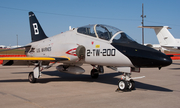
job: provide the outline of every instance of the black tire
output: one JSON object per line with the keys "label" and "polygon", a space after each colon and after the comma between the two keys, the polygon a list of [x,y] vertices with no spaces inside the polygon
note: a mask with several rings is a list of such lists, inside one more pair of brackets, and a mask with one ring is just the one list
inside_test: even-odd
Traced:
{"label": "black tire", "polygon": [[93,79],[97,79],[99,77],[99,73],[97,69],[92,69],[91,72],[91,76]]}
{"label": "black tire", "polygon": [[123,91],[127,91],[129,86],[128,85],[127,81],[121,80],[120,79],[118,86],[119,90]]}
{"label": "black tire", "polygon": [[34,78],[34,76],[33,72],[30,72],[28,76],[28,79],[30,83],[35,83],[36,82],[36,78]]}
{"label": "black tire", "polygon": [[135,82],[132,80],[131,79],[128,83],[129,88],[128,86],[129,90],[135,90]]}

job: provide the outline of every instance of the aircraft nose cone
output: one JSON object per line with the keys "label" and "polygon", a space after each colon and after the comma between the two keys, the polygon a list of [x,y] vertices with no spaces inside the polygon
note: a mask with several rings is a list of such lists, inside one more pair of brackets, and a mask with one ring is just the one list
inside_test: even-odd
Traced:
{"label": "aircraft nose cone", "polygon": [[158,63],[160,66],[161,64],[163,68],[163,66],[167,66],[171,64],[172,64],[172,60],[169,56],[165,55],[164,56],[161,60],[160,59]]}
{"label": "aircraft nose cone", "polygon": [[158,68],[163,67],[170,65],[172,63],[172,59],[166,55],[158,51],[156,52],[152,52],[154,53],[147,51],[143,51],[144,54],[141,55],[141,54],[133,56],[128,56],[131,61],[132,62],[134,66],[139,67],[160,67]]}
{"label": "aircraft nose cone", "polygon": [[161,53],[161,52],[149,47],[145,46],[135,43],[131,43],[127,44],[111,44],[116,48],[122,53],[129,58],[132,63],[135,67],[160,67],[158,68],[170,65],[172,62],[171,58],[163,53]]}

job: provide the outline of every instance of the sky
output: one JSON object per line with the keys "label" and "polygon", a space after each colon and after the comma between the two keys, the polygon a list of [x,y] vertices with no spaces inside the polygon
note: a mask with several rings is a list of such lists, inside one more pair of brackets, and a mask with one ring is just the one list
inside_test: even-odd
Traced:
{"label": "sky", "polygon": [[[180,8],[179,3],[180,5],[180,0],[0,0],[0,45],[4,45],[9,46],[17,45],[17,36],[18,38],[18,45],[25,45],[31,42],[31,38],[29,22],[28,12],[33,10],[42,27],[48,37],[52,37],[53,36],[69,30],[69,25],[75,28],[90,24],[104,24],[113,26],[123,31],[139,43],[142,43],[142,29],[137,26],[141,26],[142,18],[140,17],[142,14],[142,2],[144,5],[144,15],[146,15],[146,18],[144,18],[144,25],[149,26],[167,26],[171,27],[170,31],[175,38],[180,38],[180,11],[179,13]],[[155,33],[153,29],[144,29],[145,40],[144,41],[145,43],[158,44],[158,41]]]}

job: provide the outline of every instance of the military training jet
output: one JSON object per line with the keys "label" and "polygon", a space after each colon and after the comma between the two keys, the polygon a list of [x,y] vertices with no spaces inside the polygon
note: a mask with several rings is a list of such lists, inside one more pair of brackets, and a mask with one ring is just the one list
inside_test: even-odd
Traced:
{"label": "military training jet", "polygon": [[131,71],[140,71],[140,68],[146,67],[155,67],[159,68],[170,65],[172,62],[171,58],[160,52],[156,50],[146,46],[140,44],[135,41],[124,32],[117,28],[110,26],[102,24],[98,24],[88,25],[76,28],[73,28],[63,33],[56,35],[52,37],[47,37],[33,12],[29,12],[30,27],[31,33],[32,42],[24,46],[25,50],[26,57],[6,57],[0,58],[0,60],[3,60],[3,66],[18,65],[35,65],[33,72],[30,72],[28,78],[31,83],[35,83],[37,78],[39,78],[43,69],[48,69],[53,65],[58,62],[62,63],[62,65],[57,66],[56,69],[61,72],[69,73],[74,74],[81,74],[86,71],[82,68],[80,66],[84,64],[88,64],[92,65],[92,69],[90,73],[92,78],[98,78],[99,73],[104,73],[104,69],[103,66],[107,66],[107,67],[119,72],[123,73],[118,85],[119,89],[123,91],[131,90],[135,88],[134,80],[131,77]]}

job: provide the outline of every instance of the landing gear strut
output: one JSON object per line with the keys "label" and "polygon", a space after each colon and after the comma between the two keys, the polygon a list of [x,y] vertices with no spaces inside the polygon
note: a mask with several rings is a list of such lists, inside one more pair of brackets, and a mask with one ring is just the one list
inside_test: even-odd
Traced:
{"label": "landing gear strut", "polygon": [[135,89],[135,85],[133,79],[131,79],[130,75],[132,74],[128,73],[124,73],[122,77],[121,76],[121,80],[120,80],[118,85],[118,89],[122,91],[134,90]]}

